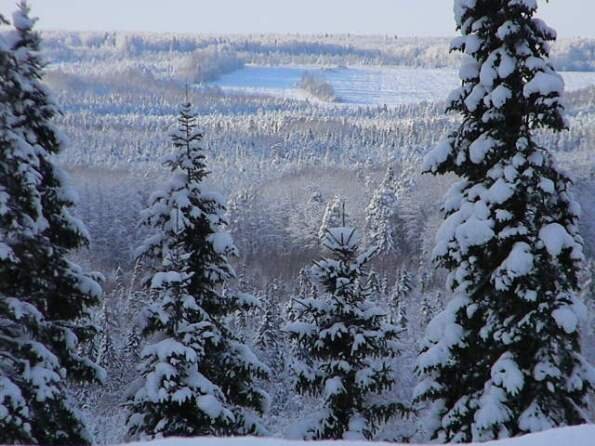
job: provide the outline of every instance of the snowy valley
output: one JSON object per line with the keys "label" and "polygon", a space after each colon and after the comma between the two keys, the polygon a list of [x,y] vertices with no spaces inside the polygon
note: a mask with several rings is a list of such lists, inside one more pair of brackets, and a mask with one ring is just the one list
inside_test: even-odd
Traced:
{"label": "snowy valley", "polygon": [[[273,53],[264,65],[245,65],[215,79],[191,86],[190,93],[206,148],[213,182],[227,197],[230,228],[241,256],[236,264],[241,288],[266,301],[272,299],[279,318],[274,321],[275,330],[281,330],[286,306],[310,288],[303,271],[321,254],[318,239],[324,216],[336,200],[344,201],[351,224],[366,231],[370,202],[381,187],[388,166],[394,168],[398,194],[393,231],[396,245],[372,263],[380,301],[390,312],[397,311],[405,318],[406,331],[401,335],[402,353],[396,365],[400,376],[396,391],[400,399],[411,399],[414,358],[425,326],[450,298],[442,289],[443,273],[429,265],[440,217],[439,204],[452,179],[421,175],[422,158],[459,119],[443,113],[446,98],[456,83],[456,60],[447,67],[412,67],[370,66],[354,56],[333,55],[334,68],[311,64],[309,43],[292,41],[288,53],[307,65],[274,66],[290,57]],[[183,81],[175,74],[187,56],[185,51],[171,51],[167,36],[114,36],[115,41],[137,42],[133,50],[99,42],[91,49],[99,54],[91,59],[70,43],[91,40],[91,36],[48,34],[54,61],[48,73],[48,83],[65,113],[57,122],[71,140],[60,160],[70,171],[81,198],[78,213],[91,230],[93,243],[89,254],[81,253],[81,260],[91,268],[107,272],[105,308],[96,317],[106,327],[105,340],[113,351],[109,359],[98,358],[111,372],[108,387],[90,393],[86,411],[100,443],[114,443],[121,440],[124,413],[112,409],[121,396],[121,390],[135,375],[121,346],[126,346],[135,331],[129,320],[144,300],[134,260],[134,249],[145,233],[136,223],[152,189],[165,177],[159,160],[172,151],[167,138],[183,93]],[[586,216],[580,221],[587,256],[595,255],[595,159],[592,154],[595,131],[595,72],[562,72],[569,91],[565,99],[572,130],[559,134],[543,134],[542,142],[555,148],[559,163],[576,178],[575,192]],[[275,434],[287,435],[292,424],[310,409],[309,402],[287,392],[287,376],[280,375],[273,387],[273,407],[267,416]],[[333,104],[310,98],[296,88],[303,71],[319,73],[333,85],[340,101]],[[264,308],[248,319],[234,322],[248,342],[257,343]],[[385,433],[390,438],[415,438],[417,428],[405,419]],[[593,319],[586,321],[584,343],[588,357],[595,358]],[[260,48],[266,44],[246,36],[245,48]],[[406,295],[400,310],[389,302],[399,293]],[[258,61],[259,53],[247,51],[247,62]],[[343,63],[359,63],[346,69]],[[369,233],[364,233],[366,243],[370,243]],[[581,281],[588,284],[588,272]],[[105,430],[109,424],[121,427]]]}
{"label": "snowy valley", "polygon": [[[0,444],[68,444],[172,446],[290,446],[323,439],[318,445],[353,446],[445,442],[502,446],[592,446],[595,431],[595,303],[595,38],[561,38],[551,44],[551,66],[547,58],[553,33],[541,20],[523,22],[538,8],[535,0],[497,0],[507,7],[489,14],[474,6],[489,0],[455,0],[455,14],[462,36],[456,39],[340,34],[191,34],[172,33],[41,31],[37,42],[24,1],[0,35],[0,210]],[[69,420],[73,432],[58,430],[60,416]],[[52,413],[47,424],[32,421],[37,413]],[[54,296],[64,299],[56,313],[49,310]],[[42,77],[38,56],[48,62]]]}

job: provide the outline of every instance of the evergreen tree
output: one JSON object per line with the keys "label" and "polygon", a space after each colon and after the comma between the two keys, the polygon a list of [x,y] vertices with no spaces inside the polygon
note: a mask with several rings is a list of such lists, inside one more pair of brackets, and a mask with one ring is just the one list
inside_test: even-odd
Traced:
{"label": "evergreen tree", "polygon": [[227,213],[227,219],[233,231],[234,240],[243,250],[245,256],[252,256],[256,254],[259,248],[257,239],[252,235],[259,230],[258,212],[255,207],[256,193],[252,188],[240,190],[230,198]]}
{"label": "evergreen tree", "polygon": [[308,248],[318,248],[320,243],[318,233],[320,224],[326,209],[326,204],[320,191],[313,188],[306,191],[308,193],[307,200],[304,204],[302,212],[294,212],[289,216],[288,229],[293,242]]}
{"label": "evergreen tree", "polygon": [[375,191],[366,210],[366,237],[369,243],[377,245],[379,249],[379,254],[384,256],[393,254],[397,251],[398,245],[396,234],[396,220],[397,198],[395,187],[395,181],[393,169],[389,167],[382,182]]}
{"label": "evergreen tree", "polygon": [[102,323],[97,352],[96,363],[106,369],[111,368],[116,370],[121,368],[120,358],[118,353],[114,344],[113,333],[117,328],[112,314],[105,300],[102,310]]}
{"label": "evergreen tree", "polygon": [[[104,372],[88,359],[78,353],[78,345],[92,336],[95,330],[88,322],[89,308],[99,302],[102,290],[97,281],[98,276],[88,274],[67,258],[68,254],[88,243],[88,234],[82,223],[69,213],[75,202],[75,194],[67,185],[66,174],[53,163],[51,156],[60,152],[63,143],[51,121],[58,112],[41,83],[44,65],[39,55],[40,37],[33,29],[36,20],[29,17],[29,6],[22,0],[13,16],[14,31],[0,36],[0,443],[77,444],[89,444],[91,440],[82,420],[68,397],[67,380],[82,381],[99,381],[103,379]],[[0,25],[8,23],[0,16]]]}
{"label": "evergreen tree", "polygon": [[222,290],[223,285],[236,276],[227,258],[237,252],[229,233],[225,232],[224,201],[218,194],[208,191],[203,182],[208,174],[201,145],[202,135],[196,131],[196,118],[191,111],[191,104],[187,102],[181,108],[177,131],[171,136],[175,151],[164,163],[171,170],[172,178],[166,190],[152,195],[150,207],[142,214],[143,223],[154,232],[140,248],[139,255],[154,262],[155,270],[148,285],[156,295],[155,302],[145,310],[143,332],[148,341],[142,353],[141,371],[143,383],[130,402],[129,432],[134,437],[149,438],[179,436],[262,434],[266,432],[256,414],[264,411],[269,397],[255,385],[255,379],[268,377],[268,370],[226,325],[226,318],[234,312],[256,305],[255,298]]}
{"label": "evergreen tree", "polygon": [[282,328],[285,324],[281,307],[281,288],[278,280],[274,279],[267,286],[261,303],[262,313],[262,319],[256,337],[255,344],[259,351],[260,355],[272,371],[271,376],[267,383],[267,391],[271,397],[271,409],[268,415],[274,419],[280,416],[287,415],[288,411],[291,411],[295,403],[291,383],[292,376],[289,372],[289,359],[291,348],[288,344],[286,334]]}
{"label": "evergreen tree", "polygon": [[322,221],[318,233],[318,237],[321,245],[326,237],[328,228],[339,227],[344,223],[344,221],[347,217],[344,211],[345,203],[343,199],[336,195],[332,200],[328,202],[323,214]]}
{"label": "evergreen tree", "polygon": [[408,298],[413,290],[414,284],[414,279],[413,275],[409,272],[404,269],[399,273],[395,287],[395,297],[398,302],[402,301]]}
{"label": "evergreen tree", "polygon": [[323,408],[315,421],[302,435],[307,439],[371,439],[381,425],[402,408],[398,403],[382,403],[380,396],[394,386],[394,379],[391,361],[396,355],[394,344],[397,328],[385,322],[386,316],[383,311],[370,302],[370,293],[366,286],[364,267],[375,253],[374,249],[358,255],[358,235],[353,228],[340,227],[328,229],[323,245],[330,253],[329,257],[315,263],[311,270],[311,274],[319,290],[319,294],[310,299],[302,299],[298,301],[301,311],[298,320],[287,327],[290,337],[296,341],[305,353],[295,367],[297,378],[297,391],[302,394],[323,396]]}
{"label": "evergreen tree", "polygon": [[402,270],[399,274],[398,278],[393,290],[389,304],[392,310],[396,324],[403,329],[406,328],[408,322],[406,314],[407,310],[407,301],[413,290],[413,278],[412,274],[405,270]]}
{"label": "evergreen tree", "polygon": [[140,346],[142,342],[142,337],[139,331],[138,324],[128,324],[145,306],[147,302],[147,296],[140,286],[140,277],[144,268],[143,262],[138,259],[135,263],[128,286],[122,298],[121,305],[126,309],[123,313],[124,320],[124,324],[127,324],[128,329],[125,335],[126,339],[126,343],[124,348],[126,363],[133,368],[139,362],[140,356]]}
{"label": "evergreen tree", "polygon": [[381,282],[378,277],[378,275],[375,271],[371,271],[368,275],[367,280],[366,287],[369,291],[371,297],[375,300],[377,300],[381,293]]}
{"label": "evergreen tree", "polygon": [[424,262],[424,257],[427,255],[425,251],[422,251],[422,257],[420,260],[417,270],[418,286],[421,294],[423,295],[430,286],[430,273],[428,273],[428,269],[431,267]]}
{"label": "evergreen tree", "polygon": [[586,285],[584,289],[585,298],[587,307],[589,311],[590,321],[587,325],[588,329],[587,335],[591,336],[595,335],[595,260],[591,260],[589,263],[589,268],[587,272],[587,277],[588,277]]}
{"label": "evergreen tree", "polygon": [[302,268],[301,268],[298,274],[298,285],[296,295],[300,298],[308,298],[312,297],[315,291],[315,285],[313,284],[309,274],[309,267],[307,266]]}
{"label": "evergreen tree", "polygon": [[382,280],[380,282],[380,292],[383,299],[384,299],[388,296],[389,292],[389,280],[387,274],[383,274],[382,276]]}
{"label": "evergreen tree", "polygon": [[281,331],[280,314],[277,304],[269,300],[265,299],[264,304],[262,320],[257,333],[255,344],[258,348],[264,352],[266,356],[270,356],[269,363],[274,369],[282,355],[279,349],[280,335]]}
{"label": "evergreen tree", "polygon": [[589,264],[589,269],[588,274],[590,278],[588,284],[589,282],[589,287],[587,291],[587,297],[592,305],[593,304],[595,303],[595,260],[591,260]]}
{"label": "evergreen tree", "polygon": [[420,311],[421,315],[421,321],[424,328],[428,325],[436,313],[438,308],[439,302],[442,298],[441,292],[439,291],[434,294],[430,294],[429,292],[425,292],[422,296]]}
{"label": "evergreen tree", "polygon": [[407,305],[403,302],[399,302],[396,308],[395,313],[395,317],[394,319],[396,324],[399,328],[403,330],[407,330],[408,323],[407,310]]}
{"label": "evergreen tree", "polygon": [[258,329],[255,344],[266,358],[267,363],[276,374],[283,368],[285,352],[283,350],[282,316],[280,296],[281,291],[279,281],[275,278],[267,286],[264,297],[261,302],[262,314],[262,319]]}
{"label": "evergreen tree", "polygon": [[463,114],[462,125],[426,158],[423,169],[436,174],[453,173],[463,178],[452,187],[444,205],[446,220],[439,231],[434,257],[438,265],[449,269],[448,287],[455,296],[446,309],[430,323],[417,367],[424,379],[416,389],[417,399],[433,402],[433,435],[438,441],[467,442],[509,437],[555,427],[586,423],[587,399],[595,383],[595,373],[580,352],[578,327],[586,309],[577,296],[577,274],[583,257],[582,241],[577,228],[578,208],[570,193],[570,180],[558,169],[549,150],[537,143],[536,130],[562,131],[566,126],[560,99],[564,83],[548,61],[549,41],[555,40],[555,32],[535,16],[538,3],[534,0],[455,0],[456,21],[462,36],[454,41],[453,48],[470,56],[460,71],[463,85],[451,95],[449,109]]}

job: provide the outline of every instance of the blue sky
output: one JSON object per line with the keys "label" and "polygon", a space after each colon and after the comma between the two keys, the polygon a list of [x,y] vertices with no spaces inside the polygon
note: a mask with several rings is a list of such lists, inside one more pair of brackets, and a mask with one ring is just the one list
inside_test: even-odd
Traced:
{"label": "blue sky", "polygon": [[[359,34],[395,34],[403,36],[453,35],[452,0],[30,0],[35,14],[40,17],[40,26],[46,29],[156,31],[224,33],[271,32],[329,33],[348,32]],[[595,37],[595,0],[539,0],[541,8],[540,15],[563,36]],[[6,13],[12,10],[16,0],[0,0],[0,11]]]}

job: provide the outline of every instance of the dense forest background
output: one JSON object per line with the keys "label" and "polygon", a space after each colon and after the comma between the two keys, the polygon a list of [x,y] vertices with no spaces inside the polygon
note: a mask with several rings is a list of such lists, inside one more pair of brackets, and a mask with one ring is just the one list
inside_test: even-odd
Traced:
{"label": "dense forest background", "polygon": [[[289,361],[276,361],[278,352],[292,349],[281,328],[292,316],[293,298],[307,296],[312,286],[303,270],[322,254],[319,235],[344,204],[349,223],[359,228],[367,245],[378,236],[378,211],[390,201],[393,212],[383,215],[380,228],[388,242],[374,262],[369,278],[377,299],[402,326],[397,393],[400,400],[407,401],[414,381],[413,368],[418,342],[427,323],[449,298],[443,291],[443,273],[430,264],[442,196],[453,179],[420,175],[422,158],[459,118],[444,114],[444,102],[397,106],[345,106],[341,104],[227,93],[207,82],[247,64],[301,64],[321,66],[371,65],[430,67],[456,67],[459,58],[448,53],[448,39],[403,39],[392,36],[204,36],[101,33],[44,32],[45,58],[51,62],[46,80],[64,114],[56,122],[70,141],[59,160],[68,170],[81,199],[77,211],[90,230],[93,244],[76,259],[88,268],[106,273],[106,299],[94,317],[103,330],[88,350],[110,372],[107,386],[76,388],[99,443],[118,443],[125,437],[125,396],[136,376],[139,335],[134,321],[140,307],[151,298],[142,291],[143,265],[134,261],[134,251],[145,235],[137,220],[151,192],[163,183],[166,173],[159,160],[172,151],[169,135],[187,82],[203,135],[213,187],[227,195],[228,222],[241,255],[235,264],[239,279],[236,286],[259,297],[262,307],[249,317],[230,321],[266,362],[276,365],[275,378],[267,387],[274,399],[266,421],[273,432],[286,435],[312,404],[290,391]],[[584,211],[581,227],[590,264],[582,279],[585,295],[592,307],[595,246],[595,163],[595,86],[567,94],[564,100],[571,130],[558,134],[543,134],[540,139],[548,147],[555,147],[559,163],[575,180],[575,194]],[[553,52],[553,62],[559,70],[595,70],[595,41],[589,38],[559,41]],[[405,439],[423,436],[423,425],[404,418],[393,423],[383,434],[388,439]],[[586,357],[595,360],[595,325],[591,319],[584,331]]]}

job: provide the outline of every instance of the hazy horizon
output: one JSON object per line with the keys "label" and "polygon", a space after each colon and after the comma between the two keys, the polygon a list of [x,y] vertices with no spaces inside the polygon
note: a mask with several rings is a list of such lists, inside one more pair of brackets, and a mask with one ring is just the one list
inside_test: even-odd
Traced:
{"label": "hazy horizon", "polygon": [[[165,6],[162,0],[101,0],[29,0],[35,16],[40,17],[39,28],[47,30],[158,32],[225,34],[329,34],[395,35],[406,37],[448,37],[455,34],[451,0],[368,0],[363,7],[361,0],[302,0],[298,2],[282,2],[278,0],[219,0],[215,1],[169,0]],[[558,31],[560,37],[595,37],[595,28],[592,23],[595,13],[595,3],[591,0],[569,0],[548,2],[540,0],[539,16]],[[9,16],[17,0],[0,0],[0,12]]]}

